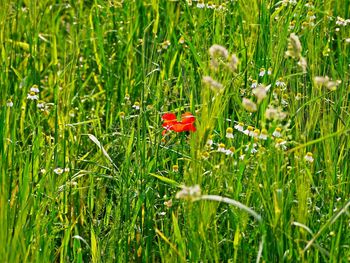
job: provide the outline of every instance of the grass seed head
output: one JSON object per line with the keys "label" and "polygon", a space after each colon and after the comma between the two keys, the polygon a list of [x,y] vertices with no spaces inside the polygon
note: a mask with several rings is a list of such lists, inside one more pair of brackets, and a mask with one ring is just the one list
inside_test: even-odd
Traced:
{"label": "grass seed head", "polygon": [[250,112],[256,112],[257,110],[257,106],[254,102],[249,99],[245,98],[243,98],[242,103],[242,104],[244,108],[245,109]]}
{"label": "grass seed head", "polygon": [[301,55],[302,47],[299,38],[296,34],[292,33],[291,32],[288,42],[288,49],[285,54],[286,54],[287,57],[290,57],[295,59],[299,59]]}

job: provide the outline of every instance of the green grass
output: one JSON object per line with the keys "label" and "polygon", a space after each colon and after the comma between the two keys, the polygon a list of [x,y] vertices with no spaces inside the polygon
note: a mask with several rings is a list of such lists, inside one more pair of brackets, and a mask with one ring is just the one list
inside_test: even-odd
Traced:
{"label": "green grass", "polygon": [[[345,26],[337,25],[338,17],[350,19],[350,0],[314,1],[313,7],[306,7],[307,1],[301,0],[295,5],[274,1],[212,1],[217,5],[225,3],[224,10],[197,8],[197,1],[138,1],[5,1],[0,2],[0,157],[0,262],[283,262],[346,262],[350,260],[350,169],[349,165],[350,155],[350,87],[350,22]],[[173,111],[179,117],[187,110],[195,115],[197,131],[192,133],[167,132],[163,137],[162,114]],[[209,48],[217,43],[239,58],[238,70],[231,72],[222,60],[217,71],[211,67]],[[226,139],[226,129],[239,123],[269,132],[267,140],[257,140],[234,129],[234,139]],[[299,37],[302,48],[300,55],[306,59],[307,67],[304,73],[297,60],[285,56],[291,32]],[[270,87],[265,98],[259,104],[251,91],[253,80]],[[334,90],[327,89],[313,80],[318,76],[341,81]],[[284,119],[269,120],[264,113],[272,106],[288,114]],[[217,93],[202,81],[203,76],[210,76],[225,87]],[[199,184],[202,193],[191,194],[182,192],[184,198],[176,198],[176,193]],[[249,98],[257,104],[257,110],[251,113],[242,104],[242,98]],[[287,149],[276,147],[278,140],[271,135],[279,127]],[[39,102],[26,98],[35,84],[39,89]],[[225,149],[236,148],[232,156],[217,151],[220,143],[225,144]],[[259,77],[260,68],[271,69],[271,74]],[[310,164],[304,158],[309,151],[315,160]],[[284,89],[275,84],[281,79],[287,85]],[[206,143],[211,137],[214,143],[211,148]],[[312,22],[310,10],[316,17]]]}

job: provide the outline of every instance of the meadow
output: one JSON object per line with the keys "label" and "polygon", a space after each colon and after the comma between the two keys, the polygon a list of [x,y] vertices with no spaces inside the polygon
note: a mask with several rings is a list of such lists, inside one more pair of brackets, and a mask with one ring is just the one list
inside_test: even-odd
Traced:
{"label": "meadow", "polygon": [[144,0],[76,0],[1,0],[0,9],[0,262],[350,262],[350,254],[350,0],[345,0],[234,0],[228,1]]}

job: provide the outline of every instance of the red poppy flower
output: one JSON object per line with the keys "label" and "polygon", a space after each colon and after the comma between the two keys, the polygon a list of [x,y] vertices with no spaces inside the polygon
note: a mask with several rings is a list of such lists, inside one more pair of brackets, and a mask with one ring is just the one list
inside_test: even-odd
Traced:
{"label": "red poppy flower", "polygon": [[175,114],[173,113],[165,113],[162,117],[162,118],[165,122],[170,121],[177,121],[177,118]]}
{"label": "red poppy flower", "polygon": [[166,131],[167,130],[171,130],[177,132],[192,131],[192,132],[196,131],[196,127],[194,126],[195,118],[190,112],[185,112],[187,113],[182,114],[182,119],[179,123],[176,118],[176,115],[173,113],[167,113],[162,116],[163,121],[164,121],[162,125],[165,129],[162,134],[165,135]]}
{"label": "red poppy flower", "polygon": [[191,114],[193,113],[187,112],[183,114],[182,115],[182,123],[186,123],[187,124],[192,123],[192,125],[195,121],[195,117]]}

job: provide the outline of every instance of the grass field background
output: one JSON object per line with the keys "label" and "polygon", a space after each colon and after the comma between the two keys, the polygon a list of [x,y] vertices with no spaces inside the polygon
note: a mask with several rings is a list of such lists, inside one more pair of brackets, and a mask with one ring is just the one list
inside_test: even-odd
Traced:
{"label": "grass field background", "polygon": [[[91,1],[20,1],[2,0],[0,4],[0,139],[0,262],[276,262],[346,262],[350,260],[350,141],[350,80],[350,0],[308,1],[241,0],[231,1]],[[196,132],[164,131],[162,115],[174,112],[180,121],[182,113],[191,112],[195,118]]]}

